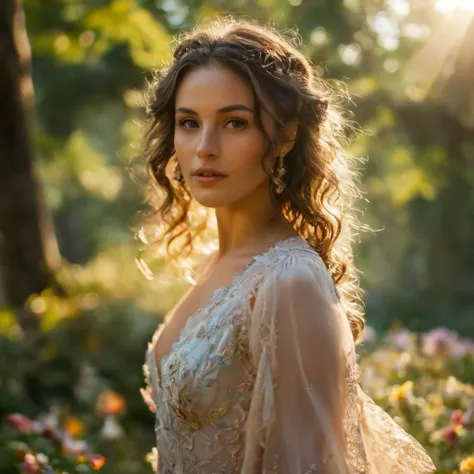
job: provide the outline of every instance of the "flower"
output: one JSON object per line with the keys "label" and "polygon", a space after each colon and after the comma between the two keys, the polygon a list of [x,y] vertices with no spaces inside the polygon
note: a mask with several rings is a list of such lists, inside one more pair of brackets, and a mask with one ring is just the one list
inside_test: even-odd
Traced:
{"label": "flower", "polygon": [[60,410],[57,406],[53,406],[48,413],[44,414],[39,417],[38,427],[40,431],[42,431],[47,428],[52,430],[56,430],[59,425],[60,414]]}
{"label": "flower", "polygon": [[62,436],[61,441],[62,446],[64,451],[69,454],[74,456],[78,456],[85,453],[88,449],[88,445],[85,441],[81,440],[73,440],[70,436],[66,434],[66,435]]}
{"label": "flower", "polygon": [[77,463],[88,464],[95,470],[100,470],[103,466],[105,463],[105,459],[103,456],[96,454],[82,454],[76,457],[76,461]]}
{"label": "flower", "polygon": [[92,467],[96,471],[101,469],[105,463],[105,459],[103,456],[96,454],[91,454],[89,455],[88,456],[88,461],[89,463]]}
{"label": "flower", "polygon": [[67,416],[64,423],[64,428],[67,433],[71,436],[74,437],[78,437],[82,434],[83,430],[83,424],[78,418],[71,416]]}
{"label": "flower", "polygon": [[460,468],[461,474],[470,474],[474,473],[474,456],[470,456],[462,460],[460,464]]}
{"label": "flower", "polygon": [[413,389],[413,381],[410,380],[405,382],[400,386],[396,386],[393,390],[389,397],[392,401],[405,400],[411,400],[414,398]]}
{"label": "flower", "polygon": [[447,444],[451,446],[456,443],[458,439],[463,433],[463,429],[462,425],[449,425],[442,430],[442,435],[445,440]]}
{"label": "flower", "polygon": [[409,380],[405,382],[400,386],[396,386],[389,395],[389,401],[395,406],[402,412],[405,413],[411,410],[414,405],[416,401],[413,391],[413,382]]}
{"label": "flower", "polygon": [[399,349],[404,350],[408,350],[413,339],[413,334],[409,330],[402,328],[396,329],[392,331],[387,335],[385,339],[388,343],[393,345]]}
{"label": "flower", "polygon": [[472,342],[459,338],[457,333],[444,327],[439,327],[422,335],[422,345],[421,350],[424,355],[428,357],[443,356],[453,359],[458,359],[473,353],[473,349]]}
{"label": "flower", "polygon": [[15,413],[7,416],[6,421],[17,429],[20,433],[28,434],[33,432],[33,421],[29,418],[19,413]]}
{"label": "flower", "polygon": [[31,453],[26,453],[28,454],[25,454],[23,462],[21,466],[22,470],[27,473],[39,473],[41,468],[39,463],[35,456]]}
{"label": "flower", "polygon": [[49,461],[48,455],[47,457],[44,453],[37,453],[36,455],[36,459],[38,463],[42,465],[46,465]]}
{"label": "flower", "polygon": [[119,394],[115,392],[111,391],[103,391],[99,396],[97,401],[96,408],[97,412],[101,415],[118,415],[123,413],[125,409],[125,401],[123,397]]}
{"label": "flower", "polygon": [[114,440],[120,438],[123,434],[123,430],[117,420],[115,416],[111,415],[108,415],[105,420],[104,424],[101,431],[101,436],[105,439],[110,440]]}
{"label": "flower", "polygon": [[459,409],[457,409],[451,414],[450,421],[451,424],[458,425],[466,426],[468,422],[469,418],[469,413],[466,412],[466,413]]}

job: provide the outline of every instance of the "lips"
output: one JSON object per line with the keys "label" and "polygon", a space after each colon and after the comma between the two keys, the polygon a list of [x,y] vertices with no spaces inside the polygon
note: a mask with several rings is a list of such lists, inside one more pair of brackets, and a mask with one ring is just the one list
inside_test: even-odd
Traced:
{"label": "lips", "polygon": [[211,168],[199,168],[192,173],[193,176],[204,177],[226,177],[227,175],[215,169]]}

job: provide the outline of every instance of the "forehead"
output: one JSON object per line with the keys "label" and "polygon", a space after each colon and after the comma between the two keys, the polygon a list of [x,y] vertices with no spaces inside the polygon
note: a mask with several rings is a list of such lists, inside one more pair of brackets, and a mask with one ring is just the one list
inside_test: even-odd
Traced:
{"label": "forehead", "polygon": [[223,65],[217,63],[213,63],[205,66],[201,66],[186,73],[179,84],[176,95],[175,103],[176,107],[182,106],[191,108],[197,111],[198,109],[209,110],[216,109],[233,104],[241,104],[252,107],[254,102],[252,91],[246,82],[236,73],[231,69]]}

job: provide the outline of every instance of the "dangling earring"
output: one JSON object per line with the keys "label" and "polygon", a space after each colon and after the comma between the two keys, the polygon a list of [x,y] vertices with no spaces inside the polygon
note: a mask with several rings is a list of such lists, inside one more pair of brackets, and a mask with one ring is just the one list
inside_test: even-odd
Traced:
{"label": "dangling earring", "polygon": [[286,173],[286,170],[284,166],[284,154],[280,154],[277,159],[277,163],[274,175],[276,186],[275,192],[280,195],[284,190],[286,186],[285,182],[284,181],[284,177]]}
{"label": "dangling earring", "polygon": [[184,184],[184,178],[179,162],[178,162],[175,167],[174,172],[174,180],[178,182],[180,185]]}

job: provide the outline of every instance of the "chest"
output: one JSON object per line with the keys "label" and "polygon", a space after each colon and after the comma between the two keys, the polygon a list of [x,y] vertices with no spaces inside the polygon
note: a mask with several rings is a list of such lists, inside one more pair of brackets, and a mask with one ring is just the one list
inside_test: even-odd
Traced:
{"label": "chest", "polygon": [[[162,362],[173,349],[174,345],[178,343],[188,324],[199,322],[200,314],[204,314],[215,309],[218,313],[222,313],[226,302],[222,300],[224,294],[227,296],[236,276],[243,269],[242,262],[237,261],[226,265],[222,265],[209,275],[204,275],[203,282],[188,290],[166,317],[166,321],[159,338],[159,344],[156,345],[155,352],[156,364],[160,372]],[[199,311],[204,308],[206,311]]]}
{"label": "chest", "polygon": [[[236,294],[231,297],[219,298],[209,305],[208,312],[192,316],[191,325],[185,325],[180,337],[171,350],[162,360],[161,370],[160,393],[162,412],[165,419],[173,420],[184,428],[191,430],[198,430],[207,425],[212,424],[227,423],[234,410],[245,410],[250,401],[254,370],[248,353],[247,332],[247,316]],[[166,411],[171,415],[165,416]]]}

